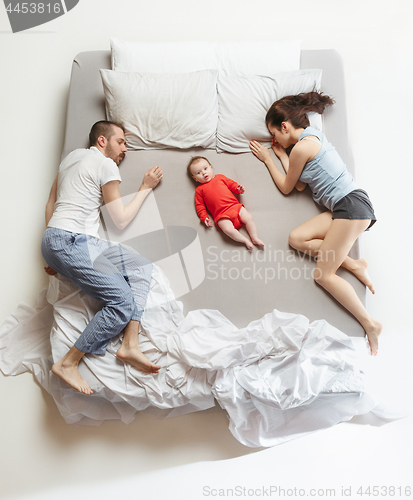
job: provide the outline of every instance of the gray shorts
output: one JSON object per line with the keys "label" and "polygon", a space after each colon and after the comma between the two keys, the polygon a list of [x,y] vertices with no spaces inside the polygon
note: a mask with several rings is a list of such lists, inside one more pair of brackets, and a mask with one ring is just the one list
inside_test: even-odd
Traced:
{"label": "gray shorts", "polygon": [[360,189],[356,189],[335,203],[332,213],[332,219],[360,219],[358,220],[370,219],[371,222],[367,230],[377,221],[372,204],[366,192]]}

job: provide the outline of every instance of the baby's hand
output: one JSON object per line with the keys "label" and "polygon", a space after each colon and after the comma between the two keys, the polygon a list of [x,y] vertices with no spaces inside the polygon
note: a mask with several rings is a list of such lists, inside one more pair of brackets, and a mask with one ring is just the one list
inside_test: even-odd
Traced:
{"label": "baby's hand", "polygon": [[208,227],[209,227],[213,226],[213,222],[207,217],[204,221],[204,224]]}
{"label": "baby's hand", "polygon": [[238,188],[237,189],[240,194],[243,194],[245,191],[245,189],[243,185],[238,185]]}

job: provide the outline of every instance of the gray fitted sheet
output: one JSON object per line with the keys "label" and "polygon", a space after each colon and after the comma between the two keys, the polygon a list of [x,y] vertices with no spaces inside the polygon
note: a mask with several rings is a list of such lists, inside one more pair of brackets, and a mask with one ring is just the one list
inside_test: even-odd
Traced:
{"label": "gray fitted sheet", "polygon": [[[185,312],[198,308],[218,309],[239,328],[275,309],[303,314],[311,320],[324,319],[349,335],[362,336],[364,332],[358,322],[311,278],[314,262],[292,250],[288,245],[288,234],[295,227],[322,211],[313,201],[308,188],[302,193],[294,192],[285,197],[275,186],[266,168],[250,153],[239,154],[217,153],[213,150],[158,150],[129,152],[120,167],[122,179],[121,194],[126,195],[135,192],[139,187],[144,173],[152,166],[160,165],[164,173],[163,180],[154,193],[164,227],[181,226],[193,228],[197,231],[202,248],[205,268],[205,278],[201,284],[181,297]],[[186,176],[185,167],[191,156],[197,154],[207,156],[217,173],[221,173],[244,185],[246,190],[240,199],[253,216],[260,236],[266,243],[266,251],[255,249],[251,254],[241,245],[224,236],[217,228],[207,229],[200,224],[194,208],[194,183]],[[104,97],[99,68],[110,68],[110,51],[96,51],[80,53],[74,60],[70,85],[63,156],[76,148],[88,146],[88,134],[91,126],[96,120],[105,119]],[[343,68],[339,54],[333,50],[302,51],[301,68],[319,68],[323,69],[322,90],[333,97],[337,103],[324,114],[324,131],[354,175],[354,163],[348,140]],[[347,271],[340,269],[339,273],[353,285],[361,300],[365,303],[365,287]],[[357,241],[350,254],[357,258],[361,253]]]}

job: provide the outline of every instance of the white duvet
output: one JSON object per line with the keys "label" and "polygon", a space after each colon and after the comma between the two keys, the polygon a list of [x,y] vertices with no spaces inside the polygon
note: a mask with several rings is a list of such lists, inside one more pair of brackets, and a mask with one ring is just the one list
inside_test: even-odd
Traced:
{"label": "white duvet", "polygon": [[170,410],[169,415],[207,409],[217,403],[228,412],[230,432],[243,444],[252,447],[271,446],[371,411],[378,413],[375,401],[365,390],[365,378],[358,361],[369,353],[365,339],[359,339],[358,349],[350,338],[324,321],[309,322],[304,316],[275,311],[239,330],[217,310],[196,310],[184,316],[181,303],[175,300],[167,280],[159,267],[155,266],[147,307],[142,319],[141,348],[148,358],[163,367],[158,374],[144,374],[117,359],[116,352],[120,345],[119,337],[112,340],[105,356],[86,355],[78,369],[94,391],[92,396],[81,395],[51,373],[52,359],[57,360],[71,347],[99,306],[98,302],[85,295],[69,281],[59,276],[50,278],[49,287],[40,293],[34,308],[22,305],[0,328],[0,369],[8,376],[30,371],[54,399],[66,422],[84,425],[98,425],[107,420],[132,421],[137,411],[150,407]]}

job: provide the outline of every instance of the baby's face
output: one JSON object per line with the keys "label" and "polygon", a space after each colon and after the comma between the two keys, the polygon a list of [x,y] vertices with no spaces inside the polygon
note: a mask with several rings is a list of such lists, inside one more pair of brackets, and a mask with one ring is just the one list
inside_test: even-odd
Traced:
{"label": "baby's face", "polygon": [[202,183],[206,183],[210,181],[214,176],[213,172],[213,168],[205,159],[201,159],[191,166],[191,170],[193,178],[198,182],[202,184]]}

